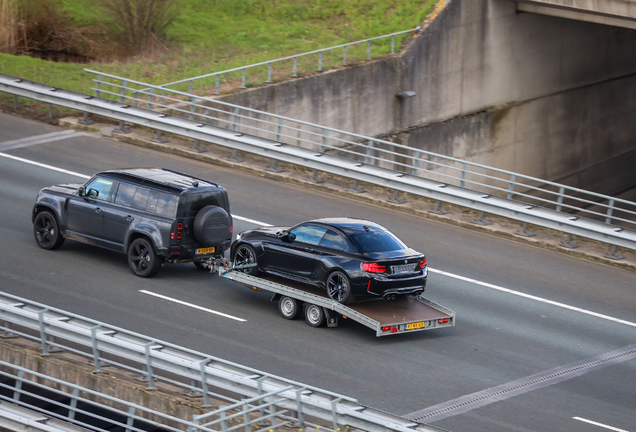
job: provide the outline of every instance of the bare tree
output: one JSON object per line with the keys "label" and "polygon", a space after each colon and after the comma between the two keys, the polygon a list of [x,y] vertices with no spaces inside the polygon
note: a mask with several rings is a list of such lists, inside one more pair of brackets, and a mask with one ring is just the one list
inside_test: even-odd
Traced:
{"label": "bare tree", "polygon": [[179,15],[178,0],[100,0],[100,7],[104,13],[103,17],[106,24],[113,33],[119,36],[118,39],[125,49],[134,55],[142,54],[165,39],[167,29]]}
{"label": "bare tree", "polygon": [[12,54],[16,52],[16,38],[17,26],[16,13],[17,15],[16,6],[14,0],[0,0],[0,52]]}

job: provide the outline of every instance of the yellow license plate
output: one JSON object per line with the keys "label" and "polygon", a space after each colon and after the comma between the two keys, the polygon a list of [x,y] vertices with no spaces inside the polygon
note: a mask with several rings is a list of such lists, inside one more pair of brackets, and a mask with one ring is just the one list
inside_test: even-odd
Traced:
{"label": "yellow license plate", "polygon": [[196,249],[196,253],[197,255],[202,254],[214,253],[215,251],[215,247],[207,247],[209,248],[204,248]]}
{"label": "yellow license plate", "polygon": [[405,330],[413,330],[423,328],[426,326],[426,322],[418,322],[414,323],[411,323],[406,325]]}

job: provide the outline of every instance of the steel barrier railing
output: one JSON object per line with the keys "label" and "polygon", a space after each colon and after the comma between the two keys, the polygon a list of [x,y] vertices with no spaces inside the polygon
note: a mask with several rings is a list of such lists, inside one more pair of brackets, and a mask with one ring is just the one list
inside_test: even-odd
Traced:
{"label": "steel barrier railing", "polygon": [[[311,418],[324,421],[320,428],[333,431],[348,426],[371,432],[433,432],[439,429],[424,425],[359,404],[356,399],[284,378],[113,326],[5,293],[0,293],[0,319],[4,324],[0,329],[6,335],[14,335],[38,342],[41,346],[43,356],[50,356],[54,347],[89,358],[95,366],[94,373],[100,373],[103,363],[142,375],[150,390],[156,390],[155,382],[159,380],[203,395],[203,407],[211,407],[211,397],[229,404],[211,413],[195,417],[194,423],[203,427],[226,424],[229,417],[250,416],[255,410],[275,424],[274,416],[301,426],[320,426],[307,420]],[[220,393],[222,390],[242,397],[237,399]],[[240,407],[242,416],[234,416],[231,411]]]}
{"label": "steel barrier railing", "polygon": [[618,246],[636,250],[636,203],[593,192],[410,147],[264,112],[103,73],[87,70],[96,75],[95,97],[70,92],[60,89],[7,76],[0,76],[0,91],[107,116],[118,120],[142,125],[191,138],[270,158],[274,167],[281,161],[321,171],[380,186],[444,202],[599,241]]}
{"label": "steel barrier railing", "polygon": [[299,71],[299,60],[308,57],[317,56],[315,71],[322,71],[325,64],[324,56],[331,51],[342,50],[342,57],[341,66],[347,66],[348,62],[347,53],[349,48],[366,44],[366,60],[372,60],[372,46],[374,42],[390,39],[390,54],[395,54],[396,42],[396,37],[417,31],[420,27],[389,34],[352,42],[293,55],[235,68],[184,79],[160,85],[159,87],[172,87],[179,84],[188,83],[189,87],[189,93],[194,93],[196,89],[194,86],[195,81],[203,81],[208,78],[214,80],[215,95],[220,95],[220,83],[222,78],[232,74],[240,72],[241,89],[247,88],[248,71],[253,71],[265,66],[267,67],[266,78],[262,83],[269,83],[273,82],[274,66],[282,64],[288,61],[292,61],[291,77],[298,77]]}

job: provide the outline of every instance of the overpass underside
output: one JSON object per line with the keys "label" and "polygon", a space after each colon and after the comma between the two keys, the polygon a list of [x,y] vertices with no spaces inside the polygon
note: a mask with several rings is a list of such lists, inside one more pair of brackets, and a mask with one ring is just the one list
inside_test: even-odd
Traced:
{"label": "overpass underside", "polygon": [[552,16],[607,25],[612,26],[636,29],[636,0],[515,0],[517,3],[517,10],[523,12],[527,12]]}

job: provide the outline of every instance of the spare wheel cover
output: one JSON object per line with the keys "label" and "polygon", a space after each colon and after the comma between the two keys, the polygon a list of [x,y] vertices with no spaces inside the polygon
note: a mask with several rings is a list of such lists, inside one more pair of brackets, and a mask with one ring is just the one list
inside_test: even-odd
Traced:
{"label": "spare wheel cover", "polygon": [[198,212],[195,218],[193,229],[195,237],[199,243],[206,245],[213,245],[218,244],[230,238],[230,234],[231,222],[230,217],[226,211],[220,207],[210,205],[203,208]]}

